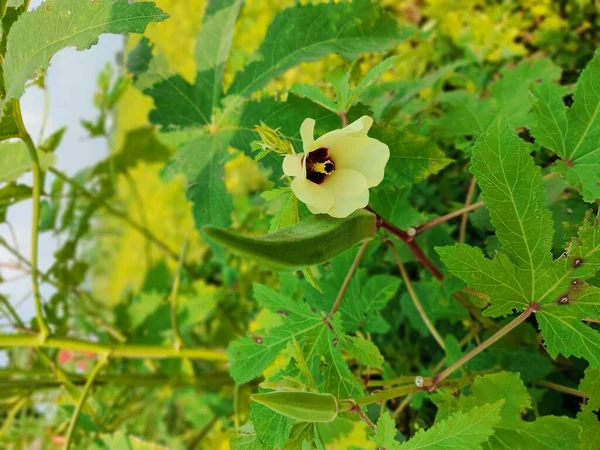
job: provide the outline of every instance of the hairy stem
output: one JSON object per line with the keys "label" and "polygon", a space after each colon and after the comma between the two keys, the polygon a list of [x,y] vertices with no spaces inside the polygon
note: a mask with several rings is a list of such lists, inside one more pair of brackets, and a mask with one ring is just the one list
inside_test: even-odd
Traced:
{"label": "hairy stem", "polygon": [[445,351],[445,343],[441,336],[430,319],[422,305],[418,296],[413,287],[405,267],[392,241],[388,241],[387,243],[400,272],[401,276],[414,305],[426,326],[440,347]]}
{"label": "hairy stem", "polygon": [[186,358],[210,361],[219,361],[224,362],[229,361],[225,351],[199,348],[188,348],[178,351],[171,346],[124,344],[120,344],[110,345],[74,339],[64,338],[59,338],[50,336],[42,343],[36,335],[11,334],[13,335],[0,335],[0,348],[15,347],[48,348],[53,348],[101,354],[111,353],[111,357],[118,358],[144,359],[149,358]]}
{"label": "hairy stem", "polygon": [[33,295],[35,304],[36,318],[40,333],[38,338],[43,341],[50,333],[49,327],[46,323],[43,313],[38,276],[38,249],[39,233],[40,211],[40,201],[42,186],[42,178],[41,169],[36,147],[27,131],[23,122],[19,103],[13,99],[14,115],[20,135],[20,139],[24,142],[27,147],[31,161],[33,176],[33,203],[31,241],[31,274]]}
{"label": "hairy stem", "polygon": [[[459,243],[463,243],[465,241],[466,233],[466,229],[468,221],[468,212],[466,211],[462,214],[459,232]],[[469,207],[472,203],[473,198],[477,181],[475,177],[473,176],[469,185],[466,197],[465,204],[465,208]]]}
{"label": "hairy stem", "polygon": [[176,261],[179,261],[179,254],[171,248],[167,244],[152,233],[149,229],[135,221],[126,213],[114,207],[88,190],[83,186],[60,171],[52,167],[50,170],[53,174],[67,183],[89,200],[100,205],[114,216],[121,219],[145,237],[155,245],[162,250],[171,258]]}
{"label": "hairy stem", "polygon": [[346,291],[353,276],[356,271],[365,252],[368,246],[370,241],[365,241],[361,246],[345,278],[330,312],[328,317],[332,317],[336,313],[339,308],[342,299]]}
{"label": "hairy stem", "polygon": [[98,362],[90,374],[81,394],[81,398],[77,404],[72,417],[66,436],[64,447],[65,450],[69,449],[73,440],[74,432],[81,412],[93,385],[95,379],[108,362],[109,355],[105,354]]}
{"label": "hairy stem", "polygon": [[433,383],[428,389],[431,391],[435,390],[441,382],[466,363],[493,344],[499,340],[527,319],[535,309],[535,307],[530,305],[527,309],[516,318],[498,331],[485,341],[464,355],[458,360],[449,366],[437,375],[433,377]]}

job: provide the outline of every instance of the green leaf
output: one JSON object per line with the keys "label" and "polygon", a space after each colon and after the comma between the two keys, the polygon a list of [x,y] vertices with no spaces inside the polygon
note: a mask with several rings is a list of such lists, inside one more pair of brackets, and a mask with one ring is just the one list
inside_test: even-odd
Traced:
{"label": "green leaf", "polygon": [[258,440],[264,448],[270,449],[275,448],[280,448],[286,443],[290,436],[294,420],[273,410],[266,406],[255,402],[250,405],[250,415]]}
{"label": "green leaf", "polygon": [[298,201],[293,192],[288,188],[278,189],[265,192],[261,195],[265,200],[269,201],[269,211],[274,210],[275,212],[270,222],[269,232],[271,233],[285,227],[297,224],[299,222]]}
{"label": "green leaf", "polygon": [[524,272],[517,269],[506,255],[499,253],[491,260],[485,257],[481,249],[464,244],[457,244],[453,246],[435,248],[444,264],[453,274],[463,280],[471,287],[489,295],[490,306],[485,310],[485,314],[494,317],[510,314],[514,309],[521,310],[527,306],[531,300],[529,288],[531,281]]}
{"label": "green leaf", "polygon": [[380,125],[376,125],[371,129],[370,136],[387,144],[390,149],[390,159],[386,167],[384,183],[393,184],[397,187],[407,187],[425,179],[429,176],[437,173],[452,162],[437,146],[431,139],[419,135],[409,130],[400,130]]}
{"label": "green leaf", "polygon": [[230,441],[231,449],[234,450],[264,450],[256,434],[238,434],[231,437]]}
{"label": "green leaf", "polygon": [[120,151],[113,154],[95,166],[92,171],[93,176],[105,173],[124,173],[136,167],[142,162],[153,163],[163,162],[168,159],[171,154],[171,150],[159,141],[155,130],[150,127],[146,127],[129,131],[125,137],[125,141]]}
{"label": "green leaf", "polygon": [[227,352],[231,361],[230,374],[239,385],[258,377],[275,359],[278,355],[287,345],[295,340],[304,345],[304,351],[308,354],[307,360],[318,353],[324,345],[323,340],[327,337],[328,329],[321,315],[315,312],[304,302],[297,302],[262,285],[254,285],[255,297],[261,306],[280,314],[284,317],[284,325],[266,330],[259,331],[251,337],[245,337],[237,339],[230,344]]}
{"label": "green leaf", "polygon": [[8,207],[21,201],[31,198],[32,194],[32,190],[31,187],[14,183],[6,183],[0,190],[0,223],[6,222],[6,214]]}
{"label": "green leaf", "polygon": [[482,192],[482,196],[490,213],[492,223],[505,252],[518,268],[529,280],[525,286],[529,299],[534,299],[537,288],[536,284],[550,265],[553,228],[550,212],[545,208],[545,193],[544,184],[539,168],[535,166],[530,154],[530,148],[511,131],[497,123],[479,140],[473,150],[472,171]]}
{"label": "green leaf", "polygon": [[351,3],[298,5],[285,10],[277,15],[271,24],[264,39],[253,60],[234,80],[227,94],[245,97],[265,86],[268,81],[303,61],[315,60],[330,53],[340,53],[350,60],[362,52],[387,50],[407,37],[409,33],[400,31],[394,18],[377,5],[367,0],[358,0]]}
{"label": "green leaf", "polygon": [[505,401],[501,400],[495,403],[476,407],[467,412],[458,412],[437,423],[427,430],[420,430],[408,441],[393,448],[405,450],[416,449],[435,449],[442,448],[450,450],[462,450],[466,448],[479,448],[494,433],[493,429],[500,420],[500,411]]}
{"label": "green leaf", "polygon": [[600,370],[600,333],[596,330],[582,322],[586,318],[600,319],[600,288],[594,287],[584,287],[565,294],[568,302],[562,303],[559,299],[554,303],[546,304],[536,315],[539,327],[545,340],[546,348],[549,354],[555,359],[559,353],[566,357],[573,356],[585,358],[593,368]]}
{"label": "green leaf", "polygon": [[376,345],[371,341],[369,341],[359,336],[346,336],[342,341],[342,346],[347,352],[350,357],[355,359],[360,362],[360,363],[373,368],[382,368],[384,361],[384,359]]}
{"label": "green leaf", "polygon": [[576,85],[572,108],[567,108],[562,101],[564,89],[547,81],[535,86],[532,90],[535,101],[535,123],[531,125],[531,130],[537,142],[557,153],[562,160],[557,169],[570,185],[582,192],[585,201],[592,202],[600,197],[600,143],[600,91],[596,88],[600,82],[600,51],[596,51],[595,56],[582,73]]}
{"label": "green leaf", "polygon": [[251,257],[277,270],[296,270],[309,266],[322,263],[347,250],[357,243],[373,237],[376,232],[375,216],[367,211],[359,210],[344,219],[336,219],[323,215],[313,215],[299,223],[261,237],[245,236],[230,230],[207,226],[203,230],[210,238],[224,245],[236,253]]}
{"label": "green leaf", "polygon": [[167,177],[174,176],[179,173],[184,173],[187,181],[187,198],[193,202],[192,210],[197,229],[207,224],[215,226],[226,226],[230,221],[230,216],[233,208],[231,197],[227,192],[223,180],[223,164],[228,156],[226,150],[231,138],[232,132],[225,131],[215,134],[201,134],[195,138],[185,141],[177,150],[175,157],[169,162],[164,171]]}
{"label": "green leaf", "polygon": [[376,427],[374,439],[378,447],[392,450],[397,447],[398,443],[395,439],[397,432],[396,426],[395,422],[387,411],[379,417]]}
{"label": "green leaf", "polygon": [[451,271],[466,282],[489,295],[491,305],[485,313],[495,317],[511,313],[513,309],[521,310],[532,301],[539,301],[541,293],[547,288],[551,277],[553,224],[550,213],[546,208],[544,183],[539,168],[534,165],[528,146],[511,131],[496,121],[477,142],[473,150],[472,171],[476,177],[498,238],[506,254],[497,254],[492,261],[485,258],[481,250],[462,245],[437,250],[444,262]]}
{"label": "green leaf", "polygon": [[378,187],[371,190],[369,203],[378,214],[401,229],[405,229],[416,226],[426,221],[425,215],[411,206],[408,199],[410,188],[401,189],[391,186],[386,187]]}
{"label": "green leaf", "polygon": [[[413,287],[423,307],[434,325],[441,320],[457,321],[468,317],[468,311],[461,305],[450,295],[446,294],[439,283],[431,281],[422,281],[413,283]],[[400,300],[402,315],[408,318],[412,328],[417,329],[422,336],[430,336],[431,334],[414,304],[409,294],[405,291]]]}
{"label": "green leaf", "polygon": [[219,104],[222,94],[222,82],[224,66],[231,48],[234,28],[243,0],[211,0],[207,5],[201,30],[197,38],[195,54],[197,75],[192,85],[179,74],[173,74],[169,71],[167,57],[160,52],[153,56],[153,48],[148,39],[142,39],[130,54],[128,61],[128,68],[135,76],[135,86],[154,99],[154,107],[149,116],[151,122],[162,126],[164,130],[185,127],[205,125],[211,123],[213,113]]}
{"label": "green leaf", "polygon": [[399,59],[397,56],[393,56],[386,59],[381,62],[369,70],[353,90],[351,90],[349,98],[343,108],[344,113],[352,106],[357,103],[363,92],[384,73],[393,67]]}
{"label": "green leaf", "polygon": [[[324,423],[328,423],[337,418],[339,408],[337,400],[332,394],[303,391],[291,391],[275,391],[264,393],[255,394],[251,396],[251,400],[264,406],[286,417],[303,422]],[[252,420],[256,425],[256,421]]]}
{"label": "green leaf", "polygon": [[578,436],[580,429],[575,420],[564,417],[545,416],[539,417],[533,422],[525,422],[520,418],[526,409],[531,408],[531,400],[527,389],[517,373],[501,372],[477,377],[470,387],[468,395],[461,395],[458,400],[451,405],[451,409],[467,412],[479,406],[505,400],[501,410],[501,419],[495,426],[495,433],[483,447],[489,449],[539,448],[561,450],[578,448]]}
{"label": "green leaf", "polygon": [[[14,5],[9,5],[2,19],[1,26],[0,55],[5,58],[8,40],[7,38],[12,27],[19,17],[25,10],[21,3]],[[5,104],[3,112],[0,108],[0,141],[8,138],[19,137],[20,133],[15,114],[13,102]],[[4,65],[0,63],[0,104],[6,93],[4,81]]]}
{"label": "green leaf", "polygon": [[361,385],[349,368],[337,347],[338,343],[338,338],[329,333],[326,346],[323,355],[323,361],[321,369],[321,373],[323,377],[323,381],[319,387],[322,392],[327,392],[332,394],[339,399],[357,399],[363,396],[363,390]]}
{"label": "green leaf", "polygon": [[213,109],[217,107],[222,95],[222,82],[224,67],[232,45],[234,28],[243,0],[209,0],[206,9],[201,30],[197,39],[195,53],[197,75],[194,87],[199,91],[198,104],[203,109],[205,117],[211,117]]}
{"label": "green leaf", "polygon": [[588,395],[587,401],[582,404],[581,411],[578,415],[578,420],[582,428],[581,439],[581,450],[592,450],[596,448],[600,434],[600,422],[597,416],[597,412],[600,408],[600,371],[591,368],[587,368],[584,377],[579,386],[579,390]]}
{"label": "green leaf", "polygon": [[[21,140],[17,142],[4,142],[0,143],[0,182],[9,182],[17,180],[23,174],[31,170],[31,161],[27,147]],[[56,159],[54,155],[38,151],[38,156],[42,170],[46,170],[54,164]]]}
{"label": "green leaf", "polygon": [[[3,104],[14,98],[18,99],[23,94],[25,83],[47,68],[53,55],[66,47],[74,46],[78,50],[87,49],[96,43],[102,33],[143,33],[148,23],[164,21],[168,16],[149,2],[141,2],[131,3],[126,0],[98,0],[93,2],[86,0],[47,0],[43,5],[32,11],[25,13],[19,18],[10,31],[6,55],[3,66],[6,93]],[[37,30],[33,34],[30,30]]]}
{"label": "green leaf", "polygon": [[507,66],[501,69],[499,79],[490,85],[489,94],[484,93],[477,95],[464,91],[458,91],[442,93],[440,100],[444,108],[444,113],[435,123],[436,128],[442,136],[450,137],[469,136],[477,137],[496,121],[512,129],[528,124],[532,101],[528,92],[531,85],[543,79],[554,80],[560,79],[561,71],[549,58],[536,60],[527,60],[514,67]]}
{"label": "green leaf", "polygon": [[334,100],[330,99],[318,86],[306,84],[294,84],[290,90],[290,92],[300,97],[308,98],[313,102],[331,111],[337,112],[338,108]]}
{"label": "green leaf", "polygon": [[487,103],[479,98],[474,94],[464,91],[451,91],[442,95],[440,101],[444,109],[444,114],[434,122],[436,129],[441,136],[450,138],[464,136],[478,136],[486,130],[493,121],[495,116],[494,112]]}

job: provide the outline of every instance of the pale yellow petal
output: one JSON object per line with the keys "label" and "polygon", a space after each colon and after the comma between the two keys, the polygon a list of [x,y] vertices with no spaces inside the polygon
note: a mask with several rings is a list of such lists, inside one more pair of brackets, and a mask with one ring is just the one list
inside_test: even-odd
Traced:
{"label": "pale yellow petal", "polygon": [[327,213],[334,203],[334,198],[331,192],[330,192],[321,185],[316,184],[302,177],[296,177],[291,184],[291,189],[299,200],[312,207],[311,211],[318,213]]}
{"label": "pale yellow petal", "polygon": [[300,133],[303,143],[303,149],[305,153],[307,153],[314,149],[314,136],[315,120],[310,118],[306,118],[303,122],[300,128]]}
{"label": "pale yellow petal", "polygon": [[367,206],[369,202],[369,191],[365,190],[358,195],[354,197],[346,198],[336,198],[335,202],[333,206],[329,211],[328,214],[333,217],[338,218],[344,218],[348,216],[353,212],[359,209],[363,208]]}
{"label": "pale yellow petal", "polygon": [[362,117],[342,129],[334,130],[328,133],[327,133],[315,140],[310,150],[314,150],[320,148],[331,148],[338,140],[349,137],[366,137],[369,130],[374,120],[368,116],[362,116]]}
{"label": "pale yellow petal", "polygon": [[286,175],[294,177],[300,176],[303,174],[302,161],[305,155],[301,154],[296,155],[288,155],[284,158],[283,163],[283,170]]}
{"label": "pale yellow petal", "polygon": [[366,137],[348,137],[339,140],[330,148],[329,152],[331,159],[335,162],[336,170],[341,169],[351,169],[359,172],[363,174],[367,181],[368,187],[377,186],[384,178],[385,167],[389,159],[390,155],[389,147],[385,144],[375,139]]}
{"label": "pale yellow petal", "polygon": [[348,169],[336,169],[331,175],[325,177],[325,179],[321,185],[331,193],[336,201],[339,198],[350,198],[355,196],[368,189],[366,178],[359,171]]}

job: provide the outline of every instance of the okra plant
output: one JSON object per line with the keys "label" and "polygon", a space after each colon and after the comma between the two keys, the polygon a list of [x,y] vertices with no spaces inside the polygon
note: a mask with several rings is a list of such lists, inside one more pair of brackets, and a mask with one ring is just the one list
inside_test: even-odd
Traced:
{"label": "okra plant", "polygon": [[[31,206],[31,254],[24,254],[8,236],[0,239],[8,264],[30,277],[34,318],[22,317],[11,295],[0,295],[6,328],[0,339],[6,360],[0,372],[0,441],[9,448],[178,449],[216,447],[242,450],[351,448],[380,449],[595,449],[600,435],[600,63],[598,2],[546,2],[529,11],[528,2],[497,2],[499,11],[533,18],[530,27],[511,34],[509,46],[483,52],[468,13],[462,21],[455,7],[487,18],[486,2],[379,2],[374,0],[282,2],[251,56],[234,45],[255,36],[250,21],[251,2],[228,0],[183,3],[116,0],[46,0],[33,9],[27,0],[2,0],[0,55],[0,219],[9,230],[11,207],[25,201]],[[86,51],[105,33],[129,35],[115,65],[98,75],[97,119],[81,121],[91,138],[107,140],[108,157],[70,177],[59,168],[63,128],[35,142],[23,119],[19,101],[27,89],[47,89],[45,75],[55,54],[68,47]],[[143,249],[122,238],[140,276],[114,298],[106,281],[107,235],[124,235],[126,229],[143,238]],[[194,29],[193,71],[178,72],[165,49],[190,30],[174,25],[175,33],[157,40],[155,31],[175,19],[184,10]],[[60,243],[50,267],[39,267],[40,234],[56,235]],[[235,161],[243,161],[241,193],[233,191],[231,179]],[[140,166],[160,176],[160,184],[145,183],[139,177]],[[564,21],[565,27],[545,28],[545,16]],[[136,127],[118,122],[141,111]],[[161,216],[175,225],[169,234],[160,227]],[[147,114],[133,106],[142,98],[150,108]],[[169,203],[174,185],[183,202]],[[40,285],[52,287],[52,297],[43,298]],[[193,232],[186,233],[186,217],[193,218]],[[429,52],[425,61],[416,62],[423,47]],[[126,202],[123,191],[132,192],[135,202]]]}

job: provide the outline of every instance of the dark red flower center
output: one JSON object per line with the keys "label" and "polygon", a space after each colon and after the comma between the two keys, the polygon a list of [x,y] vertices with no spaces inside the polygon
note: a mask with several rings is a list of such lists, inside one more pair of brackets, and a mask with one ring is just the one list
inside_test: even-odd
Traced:
{"label": "dark red flower center", "polygon": [[306,163],[307,179],[317,184],[321,184],[325,179],[325,177],[331,174],[335,171],[335,163],[329,156],[329,152],[327,148],[320,148],[307,154]]}

